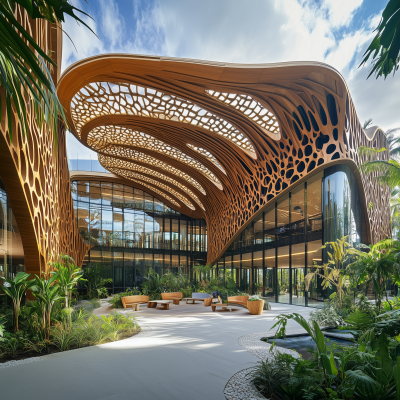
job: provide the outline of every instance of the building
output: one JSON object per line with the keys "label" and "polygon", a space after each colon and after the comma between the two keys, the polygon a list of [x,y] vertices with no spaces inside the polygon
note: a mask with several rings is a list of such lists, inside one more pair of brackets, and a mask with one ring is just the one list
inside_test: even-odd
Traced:
{"label": "building", "polygon": [[[386,148],[386,136],[377,126],[363,131],[346,84],[340,74],[328,65],[312,62],[246,65],[119,54],[108,54],[83,60],[69,67],[61,78],[56,68],[53,73],[60,101],[65,109],[70,129],[80,142],[96,151],[102,168],[97,171],[68,170],[65,146],[65,126],[58,124],[58,150],[46,125],[39,129],[32,115],[30,139],[17,135],[11,143],[3,117],[0,138],[2,192],[18,228],[12,240],[22,243],[25,262],[21,263],[21,254],[7,257],[15,260],[0,273],[10,274],[17,268],[38,274],[44,270],[51,256],[62,252],[70,254],[78,263],[99,262],[110,266],[108,275],[113,277],[115,291],[140,284],[149,267],[163,270],[181,267],[190,276],[193,265],[206,262],[217,266],[214,273],[222,277],[229,271],[241,290],[262,293],[276,301],[307,305],[319,304],[324,295],[317,280],[308,294],[304,290],[304,277],[311,266],[324,260],[323,243],[347,235],[352,243],[372,244],[390,235],[389,191],[378,184],[372,175],[363,175],[358,168],[363,161],[357,152],[360,146]],[[60,64],[60,30],[49,30],[49,35],[38,37],[38,41]]]}

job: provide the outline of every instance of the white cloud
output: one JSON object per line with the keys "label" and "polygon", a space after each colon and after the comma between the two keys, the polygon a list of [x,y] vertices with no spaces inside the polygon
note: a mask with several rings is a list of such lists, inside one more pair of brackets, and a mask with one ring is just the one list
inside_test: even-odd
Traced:
{"label": "white cloud", "polygon": [[[101,40],[82,24],[79,24],[74,20],[68,17],[67,16],[66,21],[63,25],[63,30],[69,35],[63,34],[63,48],[62,67],[62,71],[72,63],[78,60],[104,52],[103,44]],[[81,14],[80,17],[97,35],[97,26],[94,20]],[[73,1],[73,3],[77,8],[82,9],[84,4],[78,0]]]}
{"label": "white cloud", "polygon": [[100,0],[101,19],[101,23],[103,34],[110,40],[112,48],[113,46],[120,45],[124,34],[125,28],[124,18],[120,14],[118,8],[118,4],[113,0]]}

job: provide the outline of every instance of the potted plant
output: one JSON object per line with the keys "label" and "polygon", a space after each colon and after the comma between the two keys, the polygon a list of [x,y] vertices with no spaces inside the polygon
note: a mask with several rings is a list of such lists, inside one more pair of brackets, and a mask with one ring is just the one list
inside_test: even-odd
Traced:
{"label": "potted plant", "polygon": [[263,311],[264,305],[264,300],[262,299],[260,299],[260,297],[256,295],[252,295],[254,296],[250,296],[247,302],[247,307],[249,311],[252,315],[261,315]]}

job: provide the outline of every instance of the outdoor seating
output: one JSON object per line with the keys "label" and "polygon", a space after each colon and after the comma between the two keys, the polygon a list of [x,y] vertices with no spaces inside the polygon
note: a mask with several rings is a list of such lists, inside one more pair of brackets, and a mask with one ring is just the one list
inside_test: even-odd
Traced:
{"label": "outdoor seating", "polygon": [[169,307],[170,303],[173,303],[173,300],[151,300],[153,301],[149,301],[147,307],[150,308],[156,308],[157,305],[161,305],[162,309],[167,310],[169,310]]}
{"label": "outdoor seating", "polygon": [[204,305],[207,306],[211,305],[212,300],[212,296],[210,294],[206,293],[192,293],[192,297],[189,298],[185,298],[182,300],[186,300],[186,304],[188,304],[191,302],[193,305],[197,301],[201,302],[200,301],[204,302]]}
{"label": "outdoor seating", "polygon": [[127,296],[121,297],[121,301],[124,308],[127,308],[132,306],[133,305],[137,304],[148,303],[149,301],[149,296],[145,295],[135,295],[133,296]]}
{"label": "outdoor seating", "polygon": [[173,304],[178,305],[179,305],[180,299],[181,301],[183,296],[182,292],[172,292],[168,293],[161,293],[161,296],[162,300],[173,300]]}
{"label": "outdoor seating", "polygon": [[222,309],[222,311],[231,311],[236,310],[230,306],[226,305],[228,304],[217,303],[213,303],[215,304],[211,304],[212,311],[215,312],[217,307],[221,307]]}
{"label": "outdoor seating", "polygon": [[247,302],[249,298],[249,296],[230,296],[232,297],[228,297],[227,302],[228,303],[241,305],[247,308]]}

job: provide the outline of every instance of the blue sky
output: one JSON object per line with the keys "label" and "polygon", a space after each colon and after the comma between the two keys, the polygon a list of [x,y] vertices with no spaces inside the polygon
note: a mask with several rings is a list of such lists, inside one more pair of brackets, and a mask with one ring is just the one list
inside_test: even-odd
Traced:
{"label": "blue sky", "polygon": [[[370,65],[359,70],[358,66],[364,52],[374,35],[373,31],[376,27],[387,0],[200,0],[88,0],[88,5],[82,0],[73,0],[73,4],[89,13],[94,20],[85,19],[97,34],[98,38],[83,27],[70,20],[66,21],[63,28],[73,40],[76,50],[69,39],[64,36],[62,69],[78,60],[101,53],[116,53],[147,54],[240,63],[261,63],[291,61],[320,61],[330,64],[342,73],[350,89],[360,121],[373,117],[374,124],[386,129],[400,126],[400,81],[399,74],[385,80],[366,79]],[[80,158],[96,158],[95,154],[81,145],[70,135],[67,141],[69,154],[74,156],[78,153]]]}

